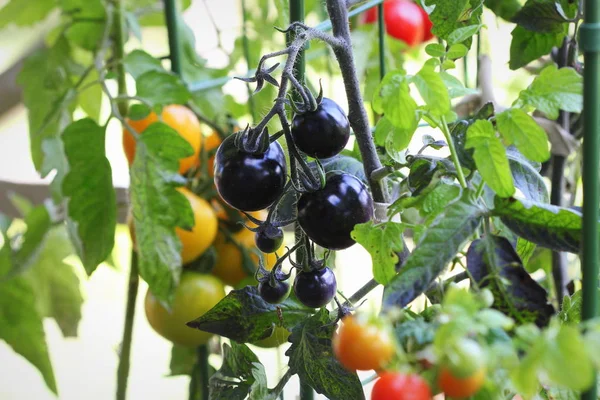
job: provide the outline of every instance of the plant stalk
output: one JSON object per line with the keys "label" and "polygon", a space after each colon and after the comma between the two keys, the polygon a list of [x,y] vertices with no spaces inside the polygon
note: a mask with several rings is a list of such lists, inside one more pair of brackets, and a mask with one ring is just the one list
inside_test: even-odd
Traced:
{"label": "plant stalk", "polygon": [[466,189],[468,185],[467,184],[461,165],[459,160],[454,142],[449,130],[445,117],[441,117],[441,128],[449,147],[451,158],[455,167],[457,173],[457,177],[462,188]]}
{"label": "plant stalk", "polygon": [[137,253],[132,248],[131,255],[131,262],[128,286],[125,320],[117,374],[117,389],[116,400],[125,400],[127,388],[130,365],[130,358],[132,342],[132,338],[136,301],[139,286],[138,267],[138,262]]}
{"label": "plant stalk", "polygon": [[164,7],[166,22],[170,55],[169,55],[171,62],[171,70],[178,75],[182,75],[181,49],[179,37],[178,18],[176,4],[176,0],[164,0]]}
{"label": "plant stalk", "polygon": [[[242,18],[242,33],[243,49],[244,57],[246,61],[247,67],[249,70],[251,67],[250,53],[249,46],[249,41],[247,35],[247,15],[246,0],[241,0]],[[256,122],[257,120],[255,101],[253,97],[253,93],[248,82],[246,84],[248,96],[248,105],[251,117],[252,117],[252,123]]]}
{"label": "plant stalk", "polygon": [[208,400],[209,396],[209,371],[210,367],[208,361],[209,353],[207,344],[196,347],[196,362],[193,368],[191,378],[190,376],[189,395],[189,400]]}

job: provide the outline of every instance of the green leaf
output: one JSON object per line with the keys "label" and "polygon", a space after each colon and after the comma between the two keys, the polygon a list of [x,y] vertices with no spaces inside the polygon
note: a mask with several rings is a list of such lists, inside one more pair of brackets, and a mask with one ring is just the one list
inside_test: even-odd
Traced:
{"label": "green leaf", "polygon": [[65,177],[63,185],[64,194],[69,197],[68,208],[68,215],[77,225],[77,251],[89,276],[100,263],[104,261],[111,252],[114,245],[116,222],[116,197],[112,181],[112,170],[105,153],[105,129],[97,125],[92,119],[87,118],[72,123],[65,130],[62,136],[70,168],[69,172]]}
{"label": "green leaf", "polygon": [[181,270],[181,244],[175,233],[175,227],[192,227],[194,219],[188,200],[174,188],[181,185],[185,182],[178,172],[180,159],[192,155],[193,151],[189,143],[170,127],[162,123],[154,123],[148,127],[138,139],[135,159],[130,171],[131,179],[130,194],[135,226],[135,233],[139,251],[139,263],[140,275],[148,284],[153,294],[162,301],[168,303],[172,300],[172,291],[178,282]]}
{"label": "green leaf", "polygon": [[[558,315],[558,319],[563,323],[572,324],[579,324],[581,320],[581,314],[583,303],[583,299],[582,292],[583,291],[579,290],[571,296],[567,295],[563,298],[562,306]],[[600,296],[600,290],[599,293]]]}
{"label": "green leaf", "polygon": [[548,301],[548,295],[545,289],[538,284],[527,272],[523,267],[521,260],[509,241],[505,237],[487,235],[480,239],[473,241],[467,253],[467,267],[471,275],[481,288],[489,288],[494,295],[493,308],[498,310],[521,323],[534,322],[539,326],[546,326],[554,313],[554,308]]}
{"label": "green leaf", "polygon": [[178,104],[184,104],[191,98],[191,94],[178,76],[165,72],[152,70],[145,73],[138,77],[136,82],[137,96],[141,98],[153,106],[159,105]]}
{"label": "green leaf", "polygon": [[521,104],[530,105],[542,112],[550,119],[556,119],[560,110],[576,113],[580,113],[583,108],[583,78],[574,69],[566,67],[558,69],[553,63],[544,68],[527,89],[520,93],[518,100]]}
{"label": "green leaf", "polygon": [[[460,28],[455,30],[448,35],[447,41],[450,46],[454,45],[465,41],[470,38],[478,32],[482,25],[478,24],[476,25],[471,25]],[[468,52],[468,47],[464,46],[467,50]],[[448,57],[453,59],[455,57]],[[455,58],[460,58],[459,56]]]}
{"label": "green leaf", "polygon": [[135,50],[130,53],[126,55],[125,59],[123,61],[126,71],[136,80],[142,75],[150,71],[156,71],[163,72],[165,71],[160,61],[147,53],[141,50]]}
{"label": "green leaf", "polygon": [[30,26],[46,18],[49,14],[56,6],[56,0],[29,0],[26,7],[23,6],[22,0],[9,0],[0,10],[0,30],[11,24],[14,24],[18,26]]}
{"label": "green leaf", "polygon": [[408,81],[403,71],[392,71],[386,75],[379,85],[374,96],[372,105],[374,110],[380,114],[384,114],[394,127],[398,128],[411,135],[417,129],[418,120],[416,116],[417,104],[411,96]]}
{"label": "green leaf", "polygon": [[477,89],[466,88],[462,81],[445,71],[439,72],[439,74],[447,88],[450,99],[478,93]]}
{"label": "green leaf", "polygon": [[[519,257],[522,261],[523,265],[528,266],[529,261],[533,255],[536,249],[536,245],[535,244],[524,239],[519,237],[517,240],[516,250]],[[527,268],[526,268],[527,272],[532,272]]]}
{"label": "green leaf", "polygon": [[[451,34],[461,28],[481,24],[482,6],[482,0],[426,0],[425,3],[428,6],[435,5],[435,8],[429,16],[433,24],[432,32],[435,36],[448,41]],[[467,39],[466,45],[470,48],[471,41]]]}
{"label": "green leaf", "polygon": [[444,116],[451,110],[450,98],[444,81],[432,66],[426,64],[422,68],[412,79],[432,114],[439,117]]}
{"label": "green leaf", "polygon": [[99,122],[103,94],[101,85],[98,83],[94,84],[92,83],[98,80],[98,74],[96,70],[92,70],[88,76],[82,81],[82,86],[91,85],[84,90],[79,92],[77,101],[79,105],[87,115],[95,121]]}
{"label": "green leaf", "polygon": [[289,367],[299,375],[300,380],[311,387],[318,393],[331,400],[354,399],[358,400],[365,398],[360,381],[355,372],[351,372],[342,366],[333,354],[331,338],[337,326],[331,323],[328,309],[321,308],[319,312],[298,324],[293,330],[289,340],[292,344],[285,354],[289,359]]}
{"label": "green leaf", "polygon": [[81,319],[81,309],[83,302],[83,297],[81,289],[79,276],[73,265],[64,262],[65,258],[75,253],[64,227],[56,227],[49,232],[39,255],[25,276],[28,278],[36,295],[37,307],[41,316],[54,318],[65,337],[77,337],[78,323]]}
{"label": "green leaf", "polygon": [[442,44],[438,43],[430,43],[432,44],[428,44],[425,48],[425,52],[429,55],[433,57],[440,58],[445,56],[446,54],[446,50],[444,46]]}
{"label": "green leaf", "polygon": [[404,248],[404,244],[402,234],[404,230],[404,226],[398,223],[390,222],[375,225],[371,221],[363,224],[357,224],[351,234],[352,238],[366,249],[371,256],[373,264],[373,276],[378,283],[385,285],[396,275],[396,264],[399,262],[397,254],[401,252]]}
{"label": "green leaf", "polygon": [[569,209],[522,199],[495,197],[495,207],[493,214],[500,217],[509,228],[518,235],[538,245],[559,251],[566,251],[578,254],[580,247],[582,217],[580,213]]}
{"label": "green leaf", "polygon": [[587,348],[579,331],[576,327],[568,325],[562,325],[557,332],[549,331],[544,333],[547,338],[542,361],[542,368],[553,383],[576,390],[586,390],[592,385],[595,374],[592,363],[588,355],[591,349]]}
{"label": "green leaf", "polygon": [[24,221],[27,228],[22,240],[21,246],[15,253],[13,259],[14,269],[11,273],[19,273],[24,271],[31,266],[32,263],[37,257],[48,232],[51,226],[51,218],[45,206],[38,206],[34,208],[25,216]]}
{"label": "green leaf", "polygon": [[528,0],[524,5],[514,16],[511,22],[514,22],[530,31],[545,33],[557,33],[562,32],[564,28],[563,25],[566,22],[558,11],[557,6],[558,3],[554,0]]}
{"label": "green leaf", "polygon": [[495,13],[499,17],[504,19],[510,22],[514,16],[521,8],[521,3],[517,0],[485,0],[484,5]]}
{"label": "green leaf", "polygon": [[501,197],[507,197],[512,195],[515,190],[507,157],[505,148],[496,136],[492,123],[487,120],[477,120],[468,128],[465,149],[473,148],[474,152],[473,156],[477,168],[487,185]]}
{"label": "green leaf", "polygon": [[4,282],[0,282],[0,339],[4,340],[15,352],[21,355],[37,368],[42,375],[48,387],[53,393],[57,394],[57,387],[46,343],[42,318],[37,309],[36,293],[28,280],[21,275]]}
{"label": "green leaf", "polygon": [[249,397],[254,399],[252,391],[256,395],[257,390],[265,393],[266,387],[258,386],[262,383],[266,383],[266,379],[264,376],[264,367],[260,363],[258,357],[245,345],[232,342],[231,347],[227,344],[223,344],[223,363],[221,367],[209,380],[209,399],[218,399],[243,400]]}
{"label": "green leaf", "polygon": [[[274,327],[282,324],[287,328],[291,328],[311,314],[314,310],[304,306],[293,297],[289,297],[283,302],[277,305],[266,303],[259,294],[256,286],[247,286],[242,289],[232,291],[213,308],[197,319],[188,323],[190,327],[217,334],[239,342],[255,342],[271,335]],[[281,312],[282,319],[278,318]]]}
{"label": "green leaf", "polygon": [[70,14],[74,22],[66,29],[66,36],[70,42],[90,51],[97,50],[103,35],[105,24],[104,20],[106,19],[104,3],[100,0],[61,0],[61,5],[64,13]]}
{"label": "green leaf", "polygon": [[478,227],[482,219],[483,211],[480,207],[473,203],[471,199],[472,193],[466,191],[460,199],[450,204],[446,208],[429,226],[421,236],[414,250],[405,261],[398,274],[388,284],[384,289],[383,307],[389,308],[393,306],[400,307],[406,306],[419,295],[425,291],[462,248],[464,243]]}
{"label": "green leaf", "polygon": [[547,187],[542,177],[536,168],[517,151],[512,147],[507,148],[507,155],[515,186],[527,199],[538,202],[545,203],[549,203],[549,197]]}
{"label": "green leaf", "polygon": [[414,134],[415,130],[411,129],[403,129],[394,127],[394,126],[386,116],[382,116],[376,123],[374,135],[376,144],[383,146],[390,145],[390,148],[395,151],[401,151],[407,148]]}
{"label": "green leaf", "polygon": [[355,158],[349,156],[341,155],[336,155],[336,156],[320,161],[325,171],[326,172],[338,170],[339,171],[343,171],[352,175],[360,179],[366,184],[368,184],[368,180],[365,175],[363,164]]}
{"label": "green leaf", "polygon": [[[585,344],[584,343],[584,348],[589,349],[598,349],[600,345],[600,326],[598,326],[594,329],[590,329],[585,332],[584,340]],[[596,351],[592,351],[588,353],[591,360],[594,364],[596,369],[600,368],[600,352]],[[600,297],[600,291],[599,294]]]}
{"label": "green leaf", "polygon": [[455,60],[464,57],[468,54],[469,49],[464,45],[461,43],[456,43],[458,44],[454,44],[449,48],[447,56],[450,59]]}
{"label": "green leaf", "polygon": [[[72,66],[69,58],[71,51],[67,41],[63,38],[57,41],[52,48],[38,51],[27,58],[17,78],[17,82],[23,89],[23,101],[28,110],[29,133],[31,154],[36,170],[41,171],[43,178],[61,163],[53,158],[53,154],[45,152],[43,148],[44,140],[57,137],[65,126],[70,122],[71,113],[67,106],[68,101],[73,95],[69,78]],[[52,158],[47,164],[42,168],[46,157]]]}
{"label": "green leaf", "polygon": [[194,366],[195,366],[197,357],[195,348],[191,348],[177,345],[173,344],[171,352],[170,367],[169,365],[170,371],[169,376],[190,375],[193,373]]}
{"label": "green leaf", "polygon": [[554,46],[559,48],[566,34],[566,31],[555,33],[539,33],[528,30],[520,26],[516,26],[512,32],[512,39],[510,49],[510,59],[509,66],[511,70],[516,70],[545,55],[549,54]]}
{"label": "green leaf", "polygon": [[543,162],[549,158],[550,154],[547,137],[545,131],[537,124],[533,118],[522,110],[516,108],[512,108],[500,113],[496,117],[497,129],[508,144],[513,144],[522,152],[524,156],[534,161]]}

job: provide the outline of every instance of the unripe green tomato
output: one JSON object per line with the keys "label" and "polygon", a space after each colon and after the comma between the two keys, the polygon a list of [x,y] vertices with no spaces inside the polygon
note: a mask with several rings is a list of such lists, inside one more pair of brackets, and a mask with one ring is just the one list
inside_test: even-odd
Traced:
{"label": "unripe green tomato", "polygon": [[449,348],[444,359],[444,366],[450,370],[453,376],[460,378],[465,378],[471,376],[476,372],[484,368],[485,366],[485,354],[481,347],[475,340],[467,338],[462,338],[451,346]]}

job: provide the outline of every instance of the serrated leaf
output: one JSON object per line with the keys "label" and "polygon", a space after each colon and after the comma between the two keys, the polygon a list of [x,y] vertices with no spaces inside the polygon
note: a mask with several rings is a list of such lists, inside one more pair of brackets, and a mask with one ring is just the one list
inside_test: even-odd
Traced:
{"label": "serrated leaf", "polygon": [[[471,25],[456,29],[448,35],[447,39],[448,45],[454,45],[465,41],[470,38],[478,32],[482,25],[477,23],[476,25]],[[468,48],[465,45],[465,47],[468,52]],[[454,58],[453,56],[448,58]]]}
{"label": "serrated leaf", "polygon": [[384,114],[394,127],[401,129],[405,132],[411,132],[411,134],[416,130],[418,122],[416,115],[417,108],[417,104],[411,96],[407,78],[403,71],[392,71],[386,75],[377,88],[374,96],[372,105],[374,110],[380,114]]}
{"label": "serrated leaf", "polygon": [[462,81],[445,71],[439,72],[439,74],[447,88],[450,99],[478,93],[477,89],[466,88]]}
{"label": "serrated leaf", "polygon": [[192,146],[173,129],[162,123],[154,123],[147,128],[137,141],[136,156],[130,171],[131,181],[130,187],[132,210],[139,253],[139,265],[140,275],[148,284],[153,294],[163,302],[168,303],[172,300],[172,291],[178,282],[181,270],[181,244],[175,233],[175,227],[192,227],[194,219],[190,204],[183,194],[174,189],[185,182],[178,174],[179,160],[193,154]]}
{"label": "serrated leaf", "polygon": [[141,98],[151,105],[185,104],[192,97],[187,88],[178,76],[166,72],[151,70],[139,76],[136,82],[137,96]]}
{"label": "serrated leaf", "polygon": [[[517,240],[516,250],[519,257],[521,259],[524,266],[528,266],[529,261],[536,249],[536,245],[535,244],[524,239],[519,237]],[[526,268],[527,272],[532,272],[527,268]]]}
{"label": "serrated leaf", "polygon": [[18,26],[29,26],[46,18],[56,6],[56,0],[29,0],[26,8],[23,6],[22,0],[9,0],[0,10],[0,30],[11,24],[14,24]]}
{"label": "serrated leaf", "polygon": [[223,363],[221,367],[209,380],[209,399],[214,400],[220,399],[243,400],[247,398],[250,394],[251,390],[258,390],[253,386],[257,381],[255,375],[264,375],[264,370],[257,356],[245,345],[232,342],[230,347],[228,344],[223,344]]}
{"label": "serrated leaf", "polygon": [[0,339],[4,340],[14,351],[24,357],[40,371],[48,387],[53,393],[57,394],[57,387],[46,343],[42,317],[37,310],[36,293],[28,280],[21,275],[4,282],[0,282]]}
{"label": "serrated leaf", "polygon": [[514,107],[496,115],[497,128],[499,132],[508,144],[514,144],[524,156],[534,161],[543,162],[549,158],[550,154],[547,137],[545,131],[537,124],[533,118],[522,110]]}
{"label": "serrated leaf", "polygon": [[451,109],[450,98],[445,84],[440,75],[436,72],[432,66],[424,65],[423,67],[412,79],[429,109],[431,113],[438,117],[445,116]]}
{"label": "serrated leaf", "polygon": [[545,55],[549,54],[554,46],[559,48],[566,34],[566,31],[555,33],[539,33],[528,30],[520,26],[516,26],[511,33],[512,39],[510,49],[510,54],[509,69],[516,70]]}
{"label": "serrated leaf", "polygon": [[91,119],[87,118],[73,123],[66,128],[62,136],[70,169],[63,182],[63,189],[65,196],[69,197],[68,210],[68,215],[77,225],[77,239],[74,243],[81,244],[76,248],[88,275],[92,273],[100,263],[106,259],[112,250],[114,243],[116,223],[116,196],[112,181],[112,169],[105,153],[105,130]]}
{"label": "serrated leaf", "polygon": [[563,31],[563,24],[566,22],[557,9],[557,4],[555,0],[528,0],[520,10],[516,13],[512,19],[513,22],[531,31],[546,33],[557,33]]}
{"label": "serrated leaf", "polygon": [[493,214],[500,217],[509,228],[518,235],[538,245],[559,251],[565,251],[575,253],[579,252],[581,240],[581,229],[582,217],[580,213],[569,209],[522,199],[495,197],[495,207]]}
{"label": "serrated leaf", "polygon": [[[429,14],[430,19],[433,24],[432,33],[438,37],[447,40],[452,33],[461,28],[481,23],[481,17],[483,8],[482,5],[483,0],[426,0],[425,3],[428,6],[435,5],[435,8],[431,14]],[[471,40],[467,40],[465,44],[470,48]]]}
{"label": "serrated leaf", "polygon": [[537,168],[530,162],[522,157],[519,152],[510,147],[507,150],[507,155],[515,187],[520,190],[525,197],[530,200],[543,203],[548,203],[549,201],[548,189],[542,177],[539,173]]}
{"label": "serrated leaf", "polygon": [[81,316],[81,309],[83,302],[83,297],[80,285],[80,280],[74,266],[64,262],[65,258],[75,253],[64,227],[56,227],[49,232],[39,255],[25,276],[28,278],[36,294],[37,306],[41,316],[55,319],[64,337],[76,337]]}
{"label": "serrated leaf", "polygon": [[503,237],[489,235],[472,242],[467,253],[467,267],[471,275],[482,288],[489,287],[494,295],[493,308],[501,311],[521,323],[534,322],[539,326],[546,326],[554,312],[554,308],[549,304],[546,291],[531,277],[523,267],[521,260],[508,240]]}
{"label": "serrated leaf", "polygon": [[428,44],[425,48],[425,52],[429,55],[433,57],[440,58],[445,56],[446,54],[446,50],[444,46],[442,44],[438,43],[430,43],[432,44]]}
{"label": "serrated leaf", "polygon": [[471,193],[466,190],[460,199],[450,204],[446,208],[429,226],[421,236],[414,250],[405,261],[398,274],[388,284],[385,288],[383,301],[384,307],[404,307],[426,290],[462,248],[463,244],[475,231],[481,222],[483,210],[470,200]]}
{"label": "serrated leaf", "polygon": [[[578,324],[581,320],[581,314],[583,303],[583,299],[582,292],[583,291],[579,290],[571,296],[567,295],[563,298],[562,306],[558,314],[558,318],[562,323],[573,324]],[[598,294],[600,297],[600,289]]]}
{"label": "serrated leaf", "polygon": [[473,158],[477,168],[487,185],[501,197],[507,197],[512,195],[515,190],[507,157],[505,148],[496,136],[492,123],[487,120],[477,120],[467,129],[467,138],[465,146],[466,149],[474,148]]}
{"label": "serrated leaf", "polygon": [[396,264],[399,262],[397,253],[401,252],[404,248],[404,243],[402,235],[404,228],[402,224],[390,222],[375,225],[372,221],[362,224],[356,224],[351,234],[352,238],[366,249],[371,256],[372,260],[373,276],[378,283],[385,285],[396,275]]}
{"label": "serrated leaf", "polygon": [[544,68],[527,89],[521,92],[518,99],[520,103],[533,106],[538,110],[544,113],[548,118],[553,120],[557,118],[560,110],[576,113],[581,113],[583,106],[583,77],[573,69],[568,67],[558,69],[553,63]]}
{"label": "serrated leaf", "polygon": [[[255,342],[271,335],[274,326],[282,325],[287,328],[291,328],[312,313],[313,309],[305,307],[293,297],[289,297],[283,302],[277,305],[266,303],[259,294],[256,286],[247,286],[241,289],[233,290],[213,308],[197,319],[188,323],[190,327],[217,334],[239,342]],[[278,319],[280,310],[282,319]]]}
{"label": "serrated leaf", "polygon": [[318,393],[332,400],[354,399],[359,400],[365,398],[360,381],[355,372],[351,372],[342,366],[332,352],[332,336],[337,326],[331,323],[328,309],[321,308],[319,312],[301,322],[293,329],[289,340],[292,344],[285,354],[289,359],[289,367],[299,375],[300,380],[311,387]]}
{"label": "serrated leaf", "polygon": [[152,71],[165,71],[160,61],[147,53],[141,50],[135,50],[128,54],[123,61],[126,71],[135,79],[137,79],[142,75],[147,72]]}

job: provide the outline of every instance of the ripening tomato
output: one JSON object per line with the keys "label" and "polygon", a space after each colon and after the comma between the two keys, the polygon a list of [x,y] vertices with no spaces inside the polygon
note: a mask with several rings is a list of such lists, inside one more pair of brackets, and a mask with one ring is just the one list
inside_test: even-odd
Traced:
{"label": "ripening tomato", "polygon": [[334,353],[340,363],[346,368],[350,370],[378,370],[386,366],[391,360],[395,353],[395,346],[392,338],[388,331],[374,323],[368,321],[364,321],[358,316],[348,315],[342,319],[342,324],[337,332],[334,336],[332,342]]}
{"label": "ripening tomato", "polygon": [[[249,276],[243,266],[243,256],[241,250],[232,242],[227,240],[223,233],[219,232],[214,242],[214,246],[217,253],[217,260],[215,265],[211,272],[228,285],[235,287],[243,280]],[[232,234],[233,239],[239,244],[249,250],[255,246],[253,232],[245,228]],[[277,260],[276,253],[263,254],[266,269],[270,270]],[[258,256],[248,250],[251,259],[256,267],[258,264]]]}
{"label": "ripening tomato", "polygon": [[449,397],[457,399],[462,399],[467,398],[475,394],[482,386],[485,380],[485,369],[483,368],[479,369],[469,376],[461,378],[456,376],[447,367],[442,367],[438,377],[438,384],[441,390]]}
{"label": "ripening tomato", "polygon": [[387,372],[382,374],[373,387],[371,396],[371,400],[431,400],[432,396],[430,388],[427,382],[418,375]]}
{"label": "ripening tomato", "polygon": [[186,323],[198,318],[209,310],[225,297],[225,292],[223,284],[213,276],[190,271],[184,271],[175,292],[174,300],[170,311],[165,308],[148,289],[145,300],[145,311],[149,323],[156,332],[165,338],[178,345],[189,347],[195,347],[207,343],[212,334],[188,327]]}
{"label": "ripening tomato", "polygon": [[[182,175],[189,169],[196,164],[198,159],[202,140],[200,124],[194,113],[185,106],[173,104],[164,107],[161,114],[164,123],[172,128],[192,146],[194,153],[193,155],[180,160],[179,171]],[[135,139],[131,133],[124,127],[122,140],[124,151],[130,165],[134,162],[136,143]],[[142,119],[136,120],[127,119],[127,121],[135,131],[141,134],[152,124],[158,121],[158,116],[153,111],[149,115]]]}
{"label": "ripening tomato", "polygon": [[410,46],[414,46],[419,44],[423,41],[424,35],[424,23],[421,8],[410,0],[388,0],[384,2],[384,16],[386,31],[389,35],[408,44]]}
{"label": "ripening tomato", "polygon": [[419,7],[420,10],[422,15],[424,32],[423,42],[427,42],[435,37],[432,32],[433,24],[430,18],[428,13],[423,8]]}

